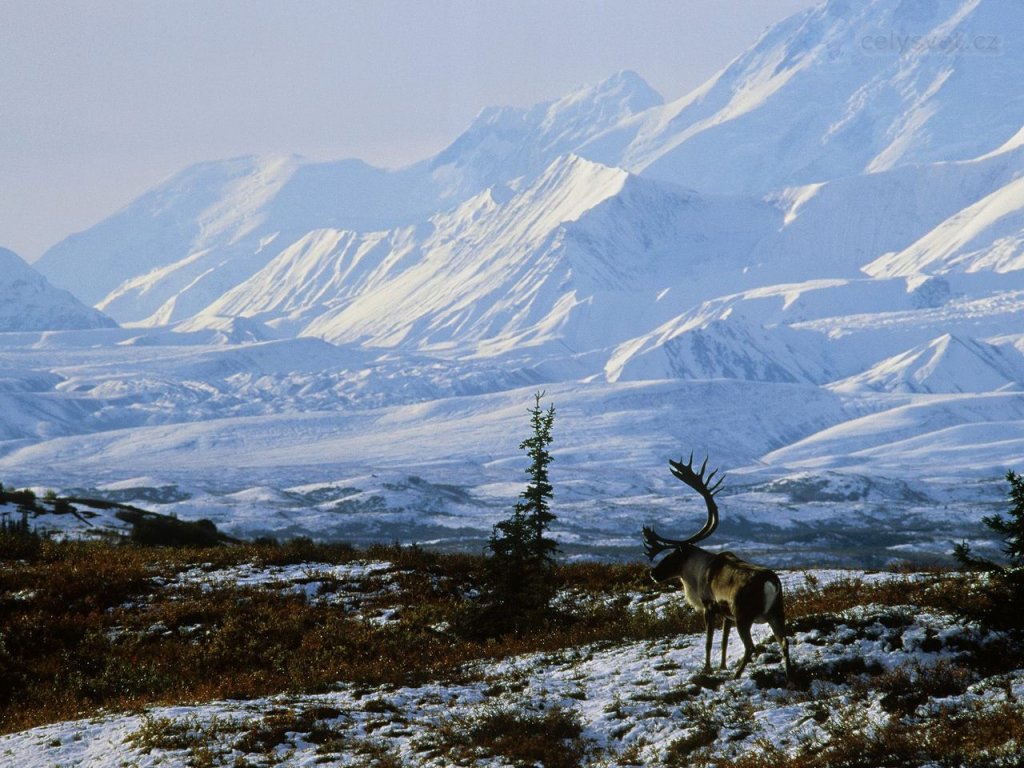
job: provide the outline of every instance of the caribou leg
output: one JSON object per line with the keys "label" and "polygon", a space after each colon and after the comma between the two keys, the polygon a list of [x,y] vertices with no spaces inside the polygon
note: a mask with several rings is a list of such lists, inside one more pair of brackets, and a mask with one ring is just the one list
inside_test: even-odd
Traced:
{"label": "caribou leg", "polygon": [[703,616],[704,620],[706,633],[705,656],[705,664],[704,668],[705,672],[711,672],[711,665],[710,661],[713,642],[713,634],[715,626],[715,617],[713,609],[705,609]]}
{"label": "caribou leg", "polygon": [[752,623],[748,621],[736,620],[736,628],[745,649],[743,657],[735,676],[738,679],[741,675],[745,667],[750,660],[754,650],[754,644],[752,640],[750,631]]}
{"label": "caribou leg", "polygon": [[773,609],[767,617],[767,622],[780,646],[782,652],[784,663],[784,667],[787,681],[791,679],[791,668],[789,654],[789,646],[788,639],[785,634],[785,625],[783,611],[781,605],[781,601],[776,602],[777,610]]}
{"label": "caribou leg", "polygon": [[720,668],[722,670],[726,669],[727,645],[730,631],[733,623],[728,616],[723,616],[722,633],[721,659]]}

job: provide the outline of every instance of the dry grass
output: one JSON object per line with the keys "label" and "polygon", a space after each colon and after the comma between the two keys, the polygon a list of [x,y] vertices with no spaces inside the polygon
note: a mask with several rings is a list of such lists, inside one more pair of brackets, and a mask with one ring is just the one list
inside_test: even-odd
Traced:
{"label": "dry grass", "polygon": [[[655,636],[684,629],[677,618],[623,612],[603,598],[638,582],[642,569],[622,566],[573,566],[560,569],[559,578],[576,590],[596,595],[590,607],[571,616],[554,617],[535,631],[479,640],[468,640],[456,630],[474,616],[465,595],[479,580],[483,562],[480,557],[426,552],[416,548],[375,547],[362,551],[301,540],[284,545],[248,545],[215,549],[151,549],[88,543],[46,541],[34,560],[5,562],[0,580],[0,731],[7,732],[94,712],[98,708],[130,709],[153,704],[257,696],[281,692],[316,692],[339,680],[383,684],[458,677],[465,662],[538,650],[552,650],[604,639]],[[169,591],[161,589],[153,577],[169,578],[198,564],[210,569],[245,563],[280,565],[313,562],[342,564],[358,559],[383,559],[395,564],[398,589],[375,596],[379,608],[398,607],[397,620],[380,626],[352,616],[341,607],[307,602],[302,595],[265,589],[228,586],[205,591],[197,587]]]}
{"label": "dry grass", "polygon": [[1024,741],[1024,708],[1019,704],[1005,703],[996,707],[957,710],[945,709],[925,720],[910,722],[897,717],[880,725],[870,726],[862,708],[850,707],[834,714],[826,725],[830,736],[826,743],[805,744],[794,754],[789,754],[767,741],[759,743],[758,748],[736,759],[715,764],[735,768],[909,768],[913,766],[936,766],[940,768],[1017,768],[1020,764],[1020,746]]}
{"label": "dry grass", "polygon": [[[0,572],[0,731],[7,732],[94,713],[98,709],[131,710],[164,703],[325,691],[337,681],[382,685],[465,679],[475,660],[578,647],[597,642],[660,638],[698,631],[693,611],[626,610],[626,605],[649,586],[645,566],[590,563],[558,567],[557,578],[572,600],[535,629],[499,637],[459,631],[478,616],[468,596],[479,584],[484,565],[480,557],[426,552],[415,548],[378,547],[365,551],[300,541],[281,546],[250,545],[209,550],[167,550],[44,541],[34,559],[5,562]],[[743,768],[815,768],[819,766],[920,765],[920,755],[934,755],[934,764],[944,766],[941,749],[971,765],[1009,765],[978,760],[985,751],[996,756],[1009,738],[1024,738],[1024,715],[1008,705],[1002,721],[982,712],[946,713],[908,728],[865,729],[851,712],[828,713],[827,726],[834,735],[819,755],[810,748],[794,757],[768,748],[735,763]],[[878,605],[860,630],[898,636],[917,609],[947,610],[973,595],[973,580],[947,573],[870,585],[854,580],[796,590],[785,597],[791,633],[858,625],[848,610],[868,604]],[[282,565],[310,562],[341,564],[364,559],[391,561],[391,588],[365,596],[376,610],[396,609],[394,620],[379,626],[336,606],[289,592],[239,587],[162,589],[157,581],[193,567],[220,568],[243,563]],[[935,698],[964,691],[978,677],[1020,667],[1019,646],[1008,643],[1001,651],[989,641],[984,648],[963,647],[955,665],[887,672],[853,664],[818,670],[799,670],[798,694],[813,677],[852,684],[856,696],[876,695],[894,724]],[[588,749],[568,712],[493,710],[447,724],[446,750],[476,750],[520,763],[578,765]],[[257,752],[287,729],[312,734],[324,756],[351,750],[351,735],[329,724],[331,713],[301,712],[267,716],[236,731],[215,723],[221,744]],[[717,758],[708,752],[719,723],[694,717],[697,727],[670,746],[669,764],[697,764]],[[159,746],[184,739],[196,766],[210,759],[212,734],[153,721],[141,734]],[[396,759],[366,744],[366,764],[387,765]],[[753,670],[774,687],[779,670]]]}
{"label": "dry grass", "polygon": [[[333,758],[343,752],[349,760],[345,764],[378,768],[401,768],[401,761],[381,744],[352,733],[345,721],[345,713],[335,707],[274,707],[258,716],[242,719],[215,717],[205,722],[194,716],[181,719],[146,716],[138,729],[126,740],[145,755],[157,750],[181,753],[174,759],[183,761],[188,768],[211,768],[228,765],[239,767],[276,765],[282,752],[294,749],[299,739],[315,745],[319,763],[334,764]],[[357,756],[357,763],[350,762],[353,755]]]}
{"label": "dry grass", "polygon": [[481,757],[500,757],[522,766],[542,765],[548,768],[577,768],[592,747],[583,737],[583,728],[578,716],[574,711],[555,706],[540,710],[533,710],[527,707],[485,706],[475,716],[452,718],[440,724],[420,745],[459,764],[469,764]]}

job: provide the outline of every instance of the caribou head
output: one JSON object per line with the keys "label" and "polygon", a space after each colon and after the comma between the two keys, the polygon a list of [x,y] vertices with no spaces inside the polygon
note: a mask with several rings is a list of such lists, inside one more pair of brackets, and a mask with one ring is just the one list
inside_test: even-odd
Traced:
{"label": "caribou head", "polygon": [[687,463],[669,461],[673,475],[694,490],[704,499],[707,510],[707,520],[698,532],[684,540],[667,539],[648,526],[643,527],[644,549],[650,561],[668,549],[669,553],[652,567],[651,576],[657,583],[677,582],[682,586],[686,600],[703,618],[706,632],[705,670],[709,670],[714,628],[718,617],[722,622],[721,669],[725,668],[729,630],[734,624],[746,650],[736,673],[737,679],[751,658],[754,648],[750,633],[752,623],[768,623],[782,650],[787,679],[791,673],[784,617],[782,589],[778,576],[769,569],[743,561],[731,552],[712,553],[695,545],[711,535],[718,526],[719,514],[715,496],[724,481],[724,475],[714,480],[717,470],[706,473],[708,459],[695,471],[692,452]]}

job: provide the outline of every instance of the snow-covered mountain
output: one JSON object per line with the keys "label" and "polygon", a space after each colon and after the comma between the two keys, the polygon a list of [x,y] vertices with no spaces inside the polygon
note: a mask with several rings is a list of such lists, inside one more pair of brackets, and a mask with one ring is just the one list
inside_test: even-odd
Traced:
{"label": "snow-covered mountain", "polygon": [[[722,269],[737,271],[754,243],[779,223],[778,211],[766,204],[740,200],[707,200],[691,192],[653,182],[570,155],[558,158],[531,183],[514,190],[488,190],[420,226],[364,234],[335,230],[315,230],[279,254],[265,268],[224,295],[196,317],[194,323],[227,315],[249,317],[279,328],[341,342],[357,342],[376,347],[459,348],[486,354],[553,344],[580,352],[611,346],[643,330],[719,284]],[[675,270],[680,262],[690,263],[686,273]],[[736,219],[747,222],[744,228],[733,227]]]}
{"label": "snow-covered mountain", "polygon": [[880,390],[935,393],[1019,391],[1024,387],[1024,334],[983,341],[968,339],[964,340],[947,333],[927,343],[882,361],[864,372],[838,383],[837,387],[858,389],[863,388],[875,388]]}
{"label": "snow-covered mountain", "polygon": [[1018,177],[976,202],[959,211],[910,246],[897,253],[887,253],[864,267],[866,273],[876,276],[942,274],[953,271],[1005,273],[1024,270],[1024,177]]}
{"label": "snow-covered mountain", "polygon": [[435,210],[434,190],[429,178],[413,171],[385,171],[355,160],[332,163],[310,163],[297,157],[241,158],[191,166],[91,229],[68,238],[44,253],[35,266],[57,286],[68,288],[122,322],[148,321],[151,326],[187,318],[263,266],[274,253],[275,244],[289,243],[313,228],[326,226],[377,229],[417,220]]}
{"label": "snow-covered mountain", "polygon": [[1024,103],[1014,91],[1024,62],[1024,45],[1004,32],[1024,25],[1024,8],[1019,4],[988,0],[831,0],[771,27],[754,46],[699,89],[682,98],[650,110],[593,142],[594,158],[709,192],[765,193],[773,189],[892,169],[899,166],[971,159],[996,149],[1020,131],[1024,118]]}
{"label": "snow-covered mountain", "polygon": [[185,169],[97,226],[66,239],[44,253],[35,266],[57,286],[75,289],[83,300],[95,304],[121,322],[163,324],[187,318],[259,270],[281,250],[313,229],[330,228],[369,232],[418,223],[485,190],[518,178],[533,178],[559,157],[638,111],[661,103],[661,97],[633,72],[615,74],[605,82],[530,109],[500,108],[484,110],[468,130],[439,155],[398,171],[375,168],[357,160],[317,163],[298,157],[245,157],[201,164]]}
{"label": "snow-covered mountain", "polygon": [[86,306],[68,291],[57,289],[39,273],[13,252],[0,247],[0,331],[41,331],[111,327],[117,325],[113,320],[95,309]]}
{"label": "snow-covered mountain", "polygon": [[443,184],[446,199],[462,199],[493,186],[500,186],[517,177],[533,178],[560,156],[575,153],[593,139],[631,119],[663,104],[664,99],[635,72],[623,71],[596,85],[582,87],[564,97],[528,108],[496,107],[483,110],[470,127],[451,145],[426,163],[433,176]]}
{"label": "snow-covered mountain", "polygon": [[477,541],[515,490],[523,406],[542,388],[560,409],[558,462],[567,541],[628,547],[643,516],[671,517],[678,491],[665,476],[664,459],[693,448],[729,469],[748,538],[785,536],[790,525],[865,527],[900,510],[901,546],[926,529],[938,548],[983,505],[998,503],[1001,476],[1024,463],[1024,47],[1005,30],[1022,27],[1024,6],[999,0],[832,0],[778,24],[702,88],[667,103],[631,71],[538,106],[488,108],[440,154],[405,168],[383,171],[354,160],[316,164],[297,158],[241,158],[188,168],[105,221],[53,247],[37,264],[41,272],[125,324],[124,328],[74,333],[0,334],[0,360],[6,372],[0,471],[24,483],[188,487],[181,514],[194,506],[229,531]]}

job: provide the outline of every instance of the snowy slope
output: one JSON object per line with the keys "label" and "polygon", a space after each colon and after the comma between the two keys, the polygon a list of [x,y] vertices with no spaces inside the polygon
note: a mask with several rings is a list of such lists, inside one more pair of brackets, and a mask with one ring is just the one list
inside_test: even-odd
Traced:
{"label": "snowy slope", "polygon": [[[957,236],[954,224],[963,211],[1012,184],[1024,174],[1024,149],[1016,146],[972,160],[900,166],[888,171],[845,177],[809,185],[783,189],[770,195],[783,212],[784,224],[778,233],[759,242],[750,260],[749,285],[771,282],[803,281],[812,278],[861,277],[866,266],[883,254],[896,254],[912,248],[917,241],[926,239],[940,241]],[[884,271],[868,265],[867,272],[877,277],[893,274],[908,275],[918,270],[905,267],[896,271]]]}
{"label": "snowy slope", "polygon": [[768,381],[824,383],[832,369],[820,339],[811,333],[792,330],[786,326],[767,327],[728,308],[716,316],[699,311],[673,320],[643,337],[626,342],[611,355],[605,369],[608,381],[673,378],[692,379],[711,379],[720,378]]}
{"label": "snowy slope", "polygon": [[[511,748],[508,740],[474,738],[474,731],[513,728],[526,735],[523,723],[537,722],[538,742],[564,733],[565,754],[579,749],[579,765],[674,764],[691,755],[726,763],[765,753],[778,760],[799,761],[822,752],[850,762],[851,747],[841,742],[854,723],[872,726],[871,758],[912,753],[896,734],[911,734],[934,755],[978,754],[990,765],[1013,765],[1018,748],[1015,725],[1024,691],[1024,672],[1013,664],[992,665],[991,657],[1007,650],[1007,639],[950,614],[913,605],[869,605],[842,612],[827,610],[808,620],[790,623],[790,652],[795,669],[812,682],[784,685],[767,627],[755,625],[752,635],[758,649],[743,678],[699,672],[704,662],[703,632],[631,641],[609,641],[467,664],[456,679],[439,678],[402,685],[339,681],[323,693],[289,693],[256,698],[137,707],[132,712],[104,712],[0,736],[0,754],[15,757],[19,768],[47,768],[58,765],[104,768],[110,765],[177,766],[212,759],[224,764],[254,763],[269,754],[282,767],[365,764],[369,757],[412,768],[429,768],[474,762],[495,765],[523,764],[523,750]],[[311,604],[335,600],[353,621],[386,627],[399,621],[400,612],[382,613],[374,598],[398,588],[396,564],[372,560],[339,566],[314,562],[285,566],[246,565],[209,571],[198,567],[160,584],[168,592],[229,586],[302,595]],[[786,594],[820,590],[836,582],[862,590],[878,583],[898,594],[933,576],[816,569],[780,572]],[[678,608],[679,594],[629,591],[619,595],[621,610],[659,618]],[[740,642],[728,645],[727,665],[733,669],[740,657]],[[204,623],[167,629],[161,622],[160,632],[205,631]],[[987,738],[977,748],[970,725],[976,722]],[[570,594],[560,597],[586,606],[590,595]],[[543,719],[561,713],[558,732]],[[121,611],[144,611],[149,605],[142,600]],[[118,641],[135,640],[133,632],[121,632]],[[921,724],[931,724],[928,740],[921,735]]]}
{"label": "snowy slope", "polygon": [[319,229],[312,231],[284,249],[255,275],[228,291],[189,321],[187,327],[203,326],[220,317],[239,317],[252,318],[294,332],[300,330],[314,317],[325,310],[351,300],[359,291],[369,285],[385,259],[407,248],[414,230],[404,227],[398,230],[362,235],[351,230]]}
{"label": "snowy slope", "polygon": [[832,385],[839,389],[854,389],[867,388],[880,390],[930,393],[985,392],[1022,389],[1024,381],[1024,357],[1019,349],[1020,337],[1001,339],[999,344],[971,339],[962,339],[950,334],[945,334],[928,343],[882,361],[864,372]]}
{"label": "snowy slope", "polygon": [[868,274],[881,277],[922,273],[941,274],[953,271],[991,271],[1002,273],[1024,269],[1024,177],[1020,177],[999,188],[979,201],[959,211],[902,252],[885,254],[864,267]]}
{"label": "snowy slope", "polygon": [[999,462],[1017,462],[1024,453],[1024,397],[1018,392],[997,392],[972,395],[936,395],[836,425],[765,455],[762,460],[769,464],[807,469],[840,468],[868,474],[890,475],[897,473],[923,478],[942,475],[954,466],[959,477],[970,477]]}
{"label": "snowy slope", "polygon": [[1003,31],[1024,26],[1024,6],[999,0],[935,0],[931,2],[876,0],[860,3],[831,0],[774,26],[750,49],[702,87],[679,100],[651,110],[618,129],[629,141],[622,150],[623,135],[594,140],[593,158],[705,191],[762,193],[777,188],[887,170],[902,165],[972,159],[1002,146],[1024,125],[1024,104],[1015,92],[1024,70],[1024,45]]}
{"label": "snowy slope", "polygon": [[58,289],[12,251],[0,247],[0,331],[64,330],[109,327],[116,325],[113,320],[102,313],[83,305],[77,298],[67,291]]}
{"label": "snowy slope", "polygon": [[[668,315],[670,310],[718,288],[730,270],[736,273],[756,239],[778,224],[778,212],[768,205],[725,199],[704,199],[690,192],[632,177],[623,172],[569,155],[554,161],[534,183],[506,197],[491,189],[420,227],[364,235],[338,230],[317,230],[283,251],[267,267],[211,305],[193,321],[200,324],[205,316],[239,315],[333,341],[358,341],[376,346],[406,345],[425,348],[485,341],[488,353],[556,341],[578,352],[608,346]],[[625,307],[649,306],[630,321]],[[747,223],[740,231],[732,226],[739,218]],[[677,269],[680,261],[690,265],[684,273]]]}
{"label": "snowy slope", "polygon": [[658,378],[729,378],[810,382],[822,385],[843,378],[836,386],[845,391],[872,390],[923,392],[979,392],[1024,386],[1019,353],[1013,345],[1020,315],[1024,310],[1024,273],[1016,272],[1004,276],[982,273],[945,278],[822,280],[767,286],[703,302],[647,333],[621,343],[608,357],[604,370],[607,380]]}
{"label": "snowy slope", "polygon": [[[572,157],[554,166],[532,187],[517,197],[490,229],[499,231],[496,248],[504,251],[502,260],[488,260],[478,254],[480,219],[489,221],[499,206],[490,192],[482,193],[446,215],[436,216],[422,245],[408,229],[385,237],[375,235],[356,237],[339,232],[324,232],[311,246],[289,249],[246,284],[210,308],[212,313],[256,314],[265,308],[288,310],[296,304],[311,304],[315,314],[303,331],[332,340],[370,340],[375,346],[393,346],[409,333],[408,324],[417,323],[424,327],[419,338],[466,322],[464,315],[504,299],[512,285],[522,282],[527,260],[542,262],[537,271],[547,271],[536,251],[561,223],[577,218],[582,212],[620,189],[627,174],[614,169],[605,169]],[[507,306],[523,301],[514,295],[504,300]],[[536,281],[526,287],[535,291]]]}

